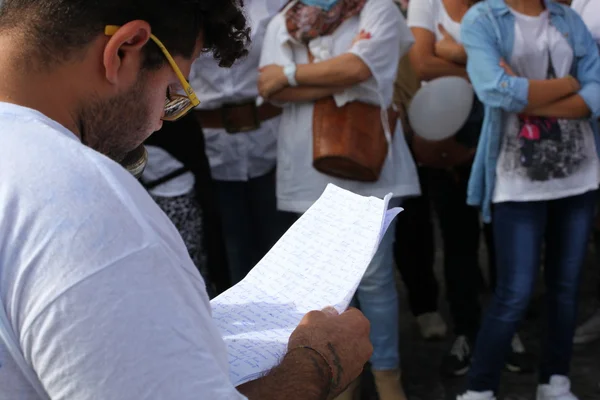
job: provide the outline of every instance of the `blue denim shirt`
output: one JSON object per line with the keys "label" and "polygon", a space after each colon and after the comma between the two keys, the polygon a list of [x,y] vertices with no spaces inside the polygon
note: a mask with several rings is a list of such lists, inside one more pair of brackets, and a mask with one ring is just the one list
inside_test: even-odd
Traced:
{"label": "blue denim shirt", "polygon": [[[467,70],[476,94],[485,106],[485,117],[468,187],[467,204],[481,207],[484,221],[491,222],[491,204],[495,185],[497,161],[499,157],[504,129],[505,113],[519,113],[528,105],[529,79],[507,75],[499,65],[501,58],[510,62],[513,49],[515,18],[503,0],[487,0],[477,4],[471,8],[462,20],[461,39],[468,55]],[[549,11],[551,24],[563,34],[573,50],[574,56],[571,73],[582,85],[579,93],[591,111],[590,119],[600,157],[600,140],[597,119],[600,115],[600,55],[596,44],[582,20],[572,9],[549,0],[544,0]]]}

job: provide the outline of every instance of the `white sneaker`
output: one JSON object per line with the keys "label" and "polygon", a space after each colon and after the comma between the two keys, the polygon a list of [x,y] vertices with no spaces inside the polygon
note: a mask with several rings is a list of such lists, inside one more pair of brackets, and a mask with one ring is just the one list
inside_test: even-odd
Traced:
{"label": "white sneaker", "polygon": [[440,339],[446,336],[447,330],[447,326],[441,316],[438,312],[433,312],[420,315],[417,318],[417,322],[422,337],[427,340],[432,339]]}
{"label": "white sneaker", "polygon": [[481,392],[467,391],[465,394],[457,396],[457,400],[496,400],[496,399],[492,391]]}
{"label": "white sneaker", "polygon": [[537,400],[579,400],[570,390],[570,379],[564,376],[553,375],[550,380],[550,384],[539,385],[537,389]]}
{"label": "white sneaker", "polygon": [[600,338],[600,307],[589,319],[580,326],[577,329],[573,340],[574,344],[584,344],[589,343],[596,340]]}

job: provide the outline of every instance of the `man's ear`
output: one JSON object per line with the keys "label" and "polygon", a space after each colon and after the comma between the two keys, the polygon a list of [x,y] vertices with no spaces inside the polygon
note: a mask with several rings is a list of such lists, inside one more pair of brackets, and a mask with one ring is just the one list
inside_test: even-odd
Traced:
{"label": "man's ear", "polygon": [[147,22],[139,20],[129,22],[118,29],[115,34],[111,36],[105,46],[103,56],[103,61],[106,78],[111,84],[115,84],[136,81],[141,65],[144,61],[143,48],[150,40],[151,32],[151,27]]}

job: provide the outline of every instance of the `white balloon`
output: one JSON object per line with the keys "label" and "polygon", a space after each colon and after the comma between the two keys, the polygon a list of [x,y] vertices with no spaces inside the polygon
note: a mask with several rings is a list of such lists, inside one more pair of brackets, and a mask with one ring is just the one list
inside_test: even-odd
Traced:
{"label": "white balloon", "polygon": [[454,135],[464,126],[472,109],[474,98],[474,92],[471,85],[466,79],[458,77],[443,77],[431,81],[423,85],[413,98],[409,107],[408,116],[411,126],[416,134],[427,140],[436,141],[445,139]]}

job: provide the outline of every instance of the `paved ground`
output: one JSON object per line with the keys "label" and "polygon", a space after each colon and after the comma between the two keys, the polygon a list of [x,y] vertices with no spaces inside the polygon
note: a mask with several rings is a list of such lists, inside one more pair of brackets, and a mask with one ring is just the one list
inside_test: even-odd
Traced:
{"label": "paved ground", "polygon": [[[413,318],[407,308],[404,299],[405,290],[400,283],[401,298],[401,347],[403,374],[403,379],[409,400],[454,400],[456,395],[464,390],[465,378],[445,379],[439,375],[439,365],[441,358],[452,342],[451,337],[439,342],[426,342],[420,338]],[[573,363],[572,376],[573,392],[577,394],[580,400],[600,400],[600,342],[576,348]],[[540,352],[539,337],[543,326],[545,309],[543,299],[543,285],[540,284],[539,293],[532,303],[529,319],[525,324],[521,333],[525,346],[537,357]],[[505,373],[503,377],[501,393],[498,400],[526,400],[535,399],[536,376]],[[582,320],[591,313],[595,306],[595,285],[597,281],[599,268],[594,267],[600,263],[600,255],[596,255],[591,245],[584,276],[581,297],[580,316]],[[377,398],[374,392],[371,377],[366,373],[362,386],[362,400],[373,400]],[[440,277],[441,251],[437,258],[437,272]],[[447,311],[442,303],[443,314],[447,317]],[[482,261],[486,259],[482,255]]]}

